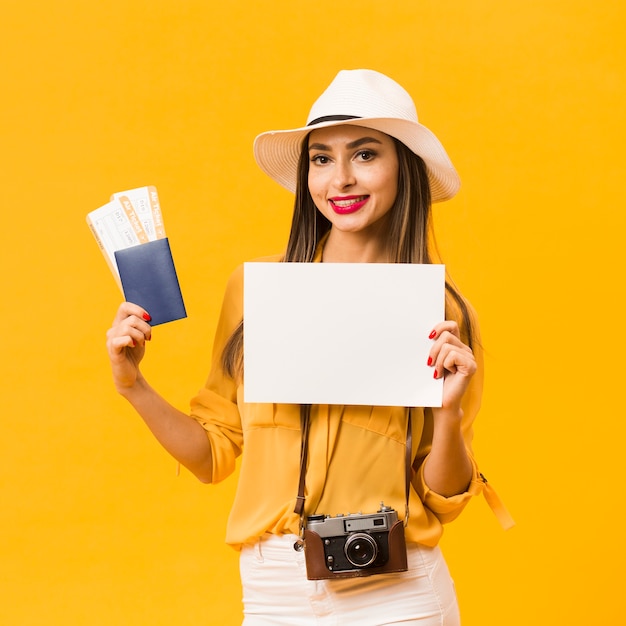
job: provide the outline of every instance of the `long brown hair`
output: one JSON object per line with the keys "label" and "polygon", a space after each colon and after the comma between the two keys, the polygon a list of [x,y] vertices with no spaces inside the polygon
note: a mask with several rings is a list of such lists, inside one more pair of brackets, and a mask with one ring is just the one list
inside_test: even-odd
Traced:
{"label": "long brown hair", "polygon": [[[401,142],[394,139],[399,164],[397,197],[390,211],[390,221],[387,242],[389,259],[397,263],[433,263],[432,249],[433,245],[431,194],[425,162]],[[290,234],[283,262],[312,262],[321,239],[331,229],[331,224],[317,209],[309,192],[308,185],[309,159],[308,136],[303,140],[297,171],[298,179]],[[226,373],[234,378],[242,377],[243,361],[243,320],[233,332],[222,353],[222,365]],[[446,284],[446,309],[456,308],[461,316],[460,323],[464,337],[471,349],[474,345],[474,334],[472,320],[468,305],[458,290],[447,279]]]}

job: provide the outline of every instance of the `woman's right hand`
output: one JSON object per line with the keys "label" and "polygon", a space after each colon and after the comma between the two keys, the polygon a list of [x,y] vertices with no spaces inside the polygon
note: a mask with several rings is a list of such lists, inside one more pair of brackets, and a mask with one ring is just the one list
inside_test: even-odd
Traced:
{"label": "woman's right hand", "polygon": [[145,352],[145,342],[150,340],[152,329],[149,323],[151,319],[149,313],[139,306],[125,301],[119,307],[111,328],[107,332],[107,348],[112,370],[114,383],[118,391],[123,394],[134,386],[140,377],[139,366]]}

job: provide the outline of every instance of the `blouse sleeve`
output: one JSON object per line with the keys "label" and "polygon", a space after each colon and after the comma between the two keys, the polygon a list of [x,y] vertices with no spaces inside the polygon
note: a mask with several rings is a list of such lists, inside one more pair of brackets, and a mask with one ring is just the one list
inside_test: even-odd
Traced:
{"label": "blouse sleeve", "polygon": [[[472,497],[480,494],[484,486],[484,481],[473,455],[472,447],[473,433],[473,424],[480,408],[483,388],[484,372],[483,350],[481,346],[475,312],[470,308],[470,314],[472,318],[473,342],[473,351],[477,364],[477,370],[469,384],[462,401],[463,418],[461,426],[463,438],[472,466],[472,476],[467,490],[463,493],[448,497],[442,496],[429,488],[424,478],[424,467],[432,445],[433,419],[432,409],[424,409],[424,427],[415,462],[416,472],[413,478],[413,485],[425,507],[434,513],[441,523],[447,523],[454,520],[462,511]],[[462,339],[467,343],[467,330],[460,322]],[[453,317],[458,319],[458,310],[448,312],[447,317]]]}
{"label": "blouse sleeve", "polygon": [[211,445],[213,464],[211,482],[216,483],[224,479],[234,471],[236,458],[241,454],[243,439],[241,420],[237,402],[238,388],[237,382],[224,371],[221,361],[222,352],[232,333],[242,320],[243,310],[243,266],[239,266],[231,276],[227,285],[214,341],[211,370],[205,385],[191,401],[191,415],[205,430]]}

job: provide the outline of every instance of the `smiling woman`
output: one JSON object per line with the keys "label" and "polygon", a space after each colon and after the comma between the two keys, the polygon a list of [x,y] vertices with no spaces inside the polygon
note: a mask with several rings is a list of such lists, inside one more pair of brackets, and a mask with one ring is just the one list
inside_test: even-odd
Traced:
{"label": "smiling woman", "polygon": [[377,131],[356,126],[343,125],[313,130],[309,137],[309,162],[308,187],[316,207],[332,226],[324,250],[324,261],[389,262],[387,239],[389,224],[389,215],[397,195],[398,159],[394,142],[389,136]]}
{"label": "smiling woman", "polygon": [[[453,584],[438,545],[445,524],[458,516],[471,498],[487,488],[472,454],[472,424],[478,411],[482,390],[482,358],[475,317],[460,294],[447,285],[446,316],[432,327],[427,364],[436,379],[444,378],[442,407],[430,408],[256,404],[243,402],[242,342],[243,338],[242,271],[238,269],[229,282],[215,341],[216,358],[205,386],[193,400],[190,416],[169,405],[149,384],[138,369],[152,334],[148,312],[131,303],[122,304],[107,338],[116,389],[134,406],[163,446],[203,482],[219,482],[234,471],[237,456],[243,454],[237,492],[228,524],[227,542],[240,551],[245,624],[319,624],[325,615],[331,623],[457,625],[459,612]],[[419,123],[411,97],[392,79],[371,70],[341,71],[311,110],[307,126],[295,130],[264,133],[255,141],[255,155],[262,170],[296,193],[292,226],[286,254],[274,258],[286,262],[351,262],[430,263],[429,234],[431,199],[444,200],[454,195],[460,182],[438,138]],[[337,516],[346,511],[368,511],[333,525],[332,537],[324,535],[327,515]],[[351,556],[354,541],[373,550],[365,562]]]}

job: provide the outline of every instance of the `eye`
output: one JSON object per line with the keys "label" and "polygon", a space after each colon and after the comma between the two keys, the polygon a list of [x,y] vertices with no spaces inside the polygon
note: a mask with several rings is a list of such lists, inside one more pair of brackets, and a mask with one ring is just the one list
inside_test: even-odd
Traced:
{"label": "eye", "polygon": [[313,163],[319,165],[323,165],[328,163],[329,162],[329,158],[323,154],[319,154],[311,157],[311,163]]}
{"label": "eye", "polygon": [[363,161],[368,161],[373,159],[376,155],[377,154],[373,151],[368,149],[366,150],[362,150],[357,153],[357,157],[361,159]]}

